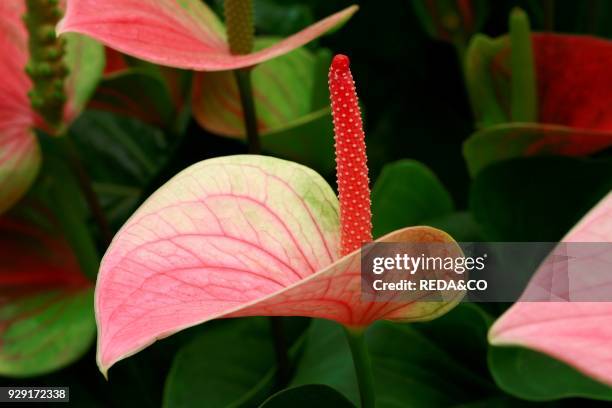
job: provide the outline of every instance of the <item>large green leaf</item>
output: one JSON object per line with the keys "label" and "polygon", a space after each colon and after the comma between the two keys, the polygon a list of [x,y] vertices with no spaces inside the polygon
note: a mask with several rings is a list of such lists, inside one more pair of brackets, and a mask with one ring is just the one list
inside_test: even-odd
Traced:
{"label": "large green leaf", "polygon": [[433,172],[419,162],[412,160],[401,160],[384,167],[372,190],[372,205],[374,236],[380,236],[399,228],[420,224],[437,217],[449,214],[453,209],[453,203],[449,194]]}
{"label": "large green leaf", "polygon": [[485,239],[492,241],[514,241],[551,242],[559,240],[603,195],[612,189],[612,161],[601,159],[586,159],[555,157],[538,157],[512,160],[495,164],[483,170],[473,182],[470,200],[470,206],[476,220],[481,226]]}
{"label": "large green leaf", "polygon": [[347,408],[356,407],[340,393],[329,386],[317,384],[313,384],[294,387],[281,391],[267,399],[259,408],[284,408],[288,407],[297,408],[310,408],[314,407],[329,408]]}
{"label": "large green leaf", "polygon": [[110,223],[117,230],[143,199],[147,188],[167,161],[172,146],[163,133],[158,129],[135,119],[120,116],[108,112],[94,111],[87,111],[71,127],[69,135],[74,141],[86,166]]}
{"label": "large green leaf", "polygon": [[[371,355],[377,398],[377,407],[419,407],[442,406],[473,402],[497,396],[498,392],[488,377],[485,357],[487,348],[486,337],[490,318],[476,306],[471,304],[461,304],[446,315],[432,322],[412,324],[395,324],[387,322],[378,322],[369,329],[366,336]],[[316,383],[327,385],[339,391],[354,403],[358,404],[359,396],[350,353],[341,326],[327,321],[314,321],[308,334],[304,352],[292,384],[296,385]],[[449,333],[461,333],[461,336],[449,336]]]}
{"label": "large green leaf", "polygon": [[428,220],[427,225],[443,230],[453,237],[458,242],[479,242],[483,240],[481,229],[471,213],[464,211],[459,211],[448,214],[439,216]]}
{"label": "large green leaf", "polygon": [[[370,331],[368,339],[373,364],[375,383],[380,407],[396,407],[401,406],[420,407],[441,406],[472,402],[495,395],[496,391],[489,380],[485,370],[484,356],[486,349],[486,332],[490,319],[476,305],[462,304],[449,313],[433,322],[410,326],[381,322]],[[461,333],[461,336],[454,336],[449,340],[449,333]]]}
{"label": "large green leaf", "polygon": [[269,320],[262,318],[250,318],[223,322],[205,331],[180,350],[176,356],[166,382],[164,397],[164,406],[169,408],[180,407],[244,407],[255,406],[262,402],[273,389],[276,369],[276,360],[270,334]]}
{"label": "large green leaf", "polygon": [[544,401],[572,397],[582,397],[612,401],[612,388],[596,381],[582,374],[573,368],[556,359],[529,349],[517,347],[499,347],[491,346],[488,355],[489,367],[497,384],[505,391],[520,398],[536,401]]}
{"label": "large green leaf", "polygon": [[133,67],[109,75],[104,78],[90,103],[91,108],[110,111],[137,118],[145,122],[162,127],[169,125],[175,110],[169,90],[163,80],[149,70],[137,67]]}
{"label": "large green leaf", "polygon": [[357,406],[359,399],[359,393],[350,350],[342,326],[331,321],[316,319],[312,323],[306,335],[305,348],[297,366],[291,385],[296,386],[312,384],[322,384],[327,385],[340,392]]}

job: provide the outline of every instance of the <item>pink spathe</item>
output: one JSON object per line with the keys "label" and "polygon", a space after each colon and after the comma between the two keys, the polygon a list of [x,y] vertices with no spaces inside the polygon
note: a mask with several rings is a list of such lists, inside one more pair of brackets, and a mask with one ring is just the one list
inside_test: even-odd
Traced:
{"label": "pink spathe", "polygon": [[[96,286],[95,306],[98,329],[98,365],[104,374],[116,362],[135,353],[159,339],[191,326],[218,318],[261,315],[278,316],[303,316],[330,319],[352,327],[364,327],[377,320],[414,321],[433,319],[451,309],[461,298],[462,292],[440,302],[417,302],[398,299],[376,302],[362,300],[359,245],[371,240],[370,210],[365,148],[356,97],[346,57],[335,58],[330,73],[330,87],[335,113],[337,149],[348,148],[348,155],[338,150],[339,163],[344,156],[358,166],[339,166],[340,202],[324,179],[314,171],[299,164],[270,157],[251,155],[229,156],[202,161],[184,170],[155,192],[136,212],[117,234],[102,261]],[[449,256],[460,256],[461,250],[448,234],[430,227],[413,227],[396,231],[378,240],[386,242],[449,242]],[[352,212],[359,215],[359,222],[365,227],[355,229],[349,218]],[[348,95],[332,95],[344,86]]]}
{"label": "pink spathe", "polygon": [[106,0],[73,0],[68,2],[67,13],[57,29],[59,33],[76,32],[90,36],[110,47],[129,55],[159,64],[179,68],[201,71],[218,71],[249,67],[289,52],[304,45],[331,30],[351,17],[357,10],[358,6],[352,6],[340,11],[265,49],[245,55],[231,55],[226,39],[223,25],[210,9],[200,0]]}
{"label": "pink spathe", "polygon": [[[550,355],[574,367],[580,371],[602,382],[612,385],[612,302],[554,302],[544,303],[519,301],[495,322],[489,333],[490,342],[494,345],[517,345],[533,349]],[[612,242],[612,193],[608,193],[566,236],[562,242]],[[536,283],[538,276],[546,271],[537,271],[527,290]]]}

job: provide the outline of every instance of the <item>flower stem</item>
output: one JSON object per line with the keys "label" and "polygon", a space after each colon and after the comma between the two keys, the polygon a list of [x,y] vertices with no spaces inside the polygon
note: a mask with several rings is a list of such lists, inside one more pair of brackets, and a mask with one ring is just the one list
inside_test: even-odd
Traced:
{"label": "flower stem", "polygon": [[96,194],[93,188],[91,179],[82,162],[74,145],[68,135],[57,138],[57,140],[72,172],[75,175],[84,198],[97,225],[105,248],[109,246],[112,239],[113,235],[103,210]]}
{"label": "flower stem", "polygon": [[290,365],[288,355],[288,350],[282,317],[278,316],[271,316],[269,319],[277,364],[277,372],[276,385],[278,390],[285,388],[289,381],[290,377]]}
{"label": "flower stem", "polygon": [[375,397],[375,391],[374,387],[370,360],[365,342],[364,332],[366,328],[350,328],[345,326],[345,331],[347,339],[352,355],[359,388],[361,404],[361,408],[373,408],[376,406]]}
{"label": "flower stem", "polygon": [[235,76],[240,95],[241,103],[244,115],[244,122],[248,145],[249,153],[256,154],[261,153],[261,146],[258,132],[257,123],[256,111],[253,94],[251,80],[251,74],[250,69],[240,69],[234,71]]}

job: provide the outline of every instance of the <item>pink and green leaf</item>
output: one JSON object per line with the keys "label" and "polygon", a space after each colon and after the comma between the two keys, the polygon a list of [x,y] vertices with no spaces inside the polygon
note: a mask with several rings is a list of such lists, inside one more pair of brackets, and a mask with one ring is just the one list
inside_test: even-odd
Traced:
{"label": "pink and green leaf", "polygon": [[77,34],[65,34],[67,46],[65,60],[70,72],[65,83],[65,88],[68,98],[65,107],[64,117],[67,124],[71,123],[82,111],[92,96],[103,74],[105,66],[105,60],[104,47],[99,43],[87,37]]}
{"label": "pink and green leaf", "polygon": [[[322,71],[329,67],[330,57],[328,50],[319,50],[316,55],[303,48],[299,48],[283,56],[263,63],[255,67],[252,72],[252,78],[259,129],[263,150],[279,157],[294,160],[307,165],[325,174],[332,173],[334,164],[333,141],[329,136],[333,131],[327,97],[327,83],[317,79],[324,78]],[[223,72],[208,72],[196,74],[192,104],[194,115],[202,127],[214,133],[232,137],[244,138],[244,128],[241,103],[233,74],[227,70]],[[269,39],[258,39],[255,47],[263,47],[275,40]],[[325,96],[324,104],[318,99],[323,92]]]}
{"label": "pink and green leaf", "polygon": [[[304,48],[298,48],[285,55],[258,65],[252,71],[252,81],[258,121],[258,131],[263,136],[289,124],[311,112],[311,104],[315,83],[316,56]],[[200,125],[213,133],[234,137],[245,137],[242,108],[238,90],[233,73],[228,71],[196,74],[193,99],[193,112]],[[259,38],[255,44],[255,49],[263,49],[279,40],[272,38]]]}
{"label": "pink and green leaf", "polygon": [[109,0],[102,2],[94,0],[69,1],[65,19],[59,24],[59,33],[77,32],[90,36],[115,49],[141,59],[163,65],[200,71],[222,71],[252,66],[287,53],[313,40],[338,26],[351,17],[358,8],[353,6],[334,14],[271,46],[256,52],[244,55],[231,55],[226,39],[222,24],[210,9],[200,0]]}
{"label": "pink and green leaf", "polygon": [[[119,232],[103,259],[96,288],[95,305],[99,330],[98,341],[98,363],[103,373],[117,361],[135,353],[158,339],[188,327],[216,318],[261,315],[308,316],[333,319],[348,325],[366,325],[379,318],[407,321],[433,318],[452,307],[456,299],[443,303],[410,303],[362,302],[359,250],[340,259],[340,230],[337,198],[324,180],[312,170],[297,164],[263,156],[231,156],[201,162],[180,173],[152,196],[133,216]],[[452,242],[451,237],[437,230],[423,227],[397,231],[383,238],[388,241],[421,241]]]}
{"label": "pink and green leaf", "polygon": [[0,265],[0,290],[2,297],[0,304],[0,314],[2,322],[0,326],[0,373],[5,376],[22,377],[42,374],[63,367],[81,356],[90,345],[95,333],[95,325],[91,306],[93,290],[91,283],[82,275],[76,258],[67,242],[57,234],[59,227],[56,220],[46,207],[24,203],[20,208],[19,213],[13,212],[0,217],[0,257],[3,261]]}
{"label": "pink and green leaf", "polygon": [[29,124],[17,124],[12,127],[4,126],[0,122],[0,215],[16,203],[27,191],[33,183],[39,171],[41,160],[40,148],[34,134],[29,128]]}
{"label": "pink and green leaf", "polygon": [[[551,302],[543,303],[518,301],[494,324],[489,333],[490,343],[495,346],[518,346],[535,350],[553,357],[573,367],[584,374],[605,384],[612,385],[612,363],[609,346],[612,342],[612,304],[604,302]],[[562,242],[612,242],[612,193],[609,193],[564,238]],[[526,289],[528,291],[539,284],[538,278],[547,272],[539,269]],[[598,282],[604,286],[607,282]]]}
{"label": "pink and green leaf", "polygon": [[0,46],[11,58],[3,58],[0,64],[0,214],[12,206],[29,188],[36,176],[40,163],[40,154],[36,139],[30,130],[34,121],[34,115],[31,111],[27,92],[31,86],[31,82],[24,70],[28,58],[27,51],[27,33],[21,20],[21,16],[25,10],[25,4],[21,2],[1,2],[0,7]]}

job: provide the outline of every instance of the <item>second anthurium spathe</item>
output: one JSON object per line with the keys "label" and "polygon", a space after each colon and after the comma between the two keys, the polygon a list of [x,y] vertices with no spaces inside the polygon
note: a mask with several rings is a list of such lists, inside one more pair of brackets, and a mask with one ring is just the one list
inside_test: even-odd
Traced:
{"label": "second anthurium spathe", "polygon": [[[50,2],[44,7],[38,3],[27,13],[25,0],[0,2],[0,5],[0,114],[0,213],[4,212],[22,197],[37,176],[41,161],[41,154],[34,130],[39,129],[49,134],[61,134],[72,120],[76,118],[93,92],[104,66],[103,49],[98,43],[79,35],[69,35],[65,40],[56,38],[54,24],[61,17],[61,10],[57,4]],[[35,37],[28,34],[28,24],[36,33]]]}
{"label": "second anthurium spathe", "polygon": [[[361,116],[347,56],[334,57],[329,77],[335,133],[339,200],[324,179],[312,170],[296,163],[258,155],[240,155],[205,160],[182,171],[156,192],[139,208],[117,234],[103,259],[96,286],[95,305],[98,328],[98,364],[103,373],[116,362],[135,353],[159,339],[191,326],[218,318],[261,315],[278,316],[308,316],[334,320],[352,329],[362,329],[379,319],[409,322],[432,319],[451,309],[460,300],[461,292],[441,302],[363,302],[361,294],[360,247],[371,240],[370,194]],[[450,256],[461,256],[461,251],[448,234],[430,227],[411,227],[392,232],[378,240],[384,242],[438,242],[451,244]]]}
{"label": "second anthurium spathe", "polygon": [[477,123],[480,128],[465,144],[464,151],[470,172],[475,174],[488,165],[497,161],[518,157],[541,155],[583,156],[602,151],[612,145],[612,118],[609,107],[612,102],[612,82],[609,72],[612,65],[612,41],[591,36],[548,33],[531,33],[527,15],[521,10],[515,9],[509,19],[510,34],[493,39],[481,34],[474,37],[467,52],[465,64],[466,81]]}
{"label": "second anthurium spathe", "polygon": [[[73,0],[68,3],[66,16],[58,27],[59,33],[76,32],[90,36],[115,49],[141,59],[163,65],[199,71],[221,71],[249,67],[289,52],[311,41],[341,24],[356,12],[357,6],[352,6],[334,14],[275,44],[255,52],[250,52],[249,47],[240,47],[240,39],[249,39],[252,43],[252,22],[249,18],[250,27],[239,25],[232,26],[227,34],[220,20],[208,6],[199,0]],[[226,16],[228,5],[235,5],[239,13],[243,8],[248,11],[248,7],[241,7],[240,2],[231,1],[226,3]],[[239,39],[232,45],[232,37]],[[242,1],[244,5],[251,2]]]}
{"label": "second anthurium spathe", "polygon": [[[518,346],[532,349],[549,355],[575,368],[579,371],[607,385],[612,385],[612,362],[609,357],[612,338],[612,303],[598,300],[597,294],[610,285],[610,274],[597,274],[597,264],[605,265],[609,260],[609,255],[599,249],[589,257],[573,257],[568,255],[567,259],[554,265],[544,263],[534,275],[521,298],[495,322],[489,333],[489,341],[496,346]],[[563,239],[562,243],[593,243],[612,242],[612,191],[608,193]],[[577,392],[574,388],[578,388],[575,383],[569,382],[565,387],[566,395],[584,395]],[[529,301],[536,294],[547,293],[550,297],[548,302],[537,302]],[[531,388],[538,389],[538,382],[548,381],[534,376]],[[566,280],[555,278],[563,275],[558,271],[564,271]],[[547,387],[542,386],[540,392],[545,396]],[[580,300],[571,299],[573,295]]]}

